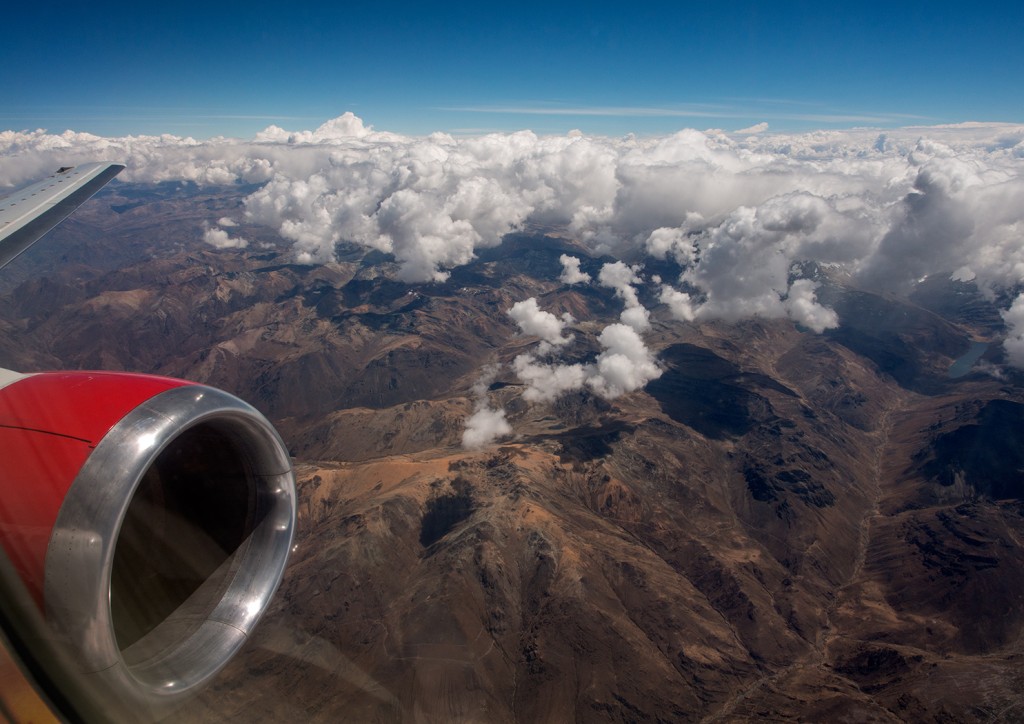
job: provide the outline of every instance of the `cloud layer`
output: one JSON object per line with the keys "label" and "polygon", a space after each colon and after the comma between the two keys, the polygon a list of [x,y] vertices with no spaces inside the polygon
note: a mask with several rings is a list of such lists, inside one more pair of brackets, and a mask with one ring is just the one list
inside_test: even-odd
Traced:
{"label": "cloud layer", "polygon": [[[864,286],[898,293],[928,274],[955,272],[990,293],[1016,289],[1024,280],[1024,126],[986,124],[778,135],[756,126],[739,133],[687,130],[661,137],[540,136],[528,131],[460,138],[440,133],[416,138],[376,131],[349,112],[309,132],[270,127],[250,140],[140,136],[109,139],[79,132],[0,131],[0,185],[24,184],[62,165],[105,159],[126,162],[123,181],[189,180],[201,184],[262,183],[245,201],[244,222],[270,227],[293,245],[297,261],[311,263],[332,260],[336,242],[347,241],[394,254],[403,280],[414,283],[445,279],[451,268],[469,262],[477,249],[498,243],[504,234],[525,224],[560,225],[592,249],[636,263],[646,256],[675,259],[687,267],[682,280],[665,280],[661,298],[680,319],[787,317],[819,332],[835,324],[834,314],[817,303],[810,281],[791,278],[794,261],[811,260],[836,266]],[[599,282],[615,289],[624,302],[623,324],[637,332],[647,323],[630,281],[608,277]],[[243,242],[216,228],[205,230],[208,242],[219,247]],[[565,283],[586,282],[578,265],[562,260]],[[1008,312],[1007,321],[1016,329],[1017,312]]]}

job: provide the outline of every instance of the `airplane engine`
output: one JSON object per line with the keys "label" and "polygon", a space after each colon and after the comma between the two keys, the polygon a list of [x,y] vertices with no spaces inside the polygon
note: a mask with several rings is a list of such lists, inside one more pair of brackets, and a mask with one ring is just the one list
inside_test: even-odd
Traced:
{"label": "airplane engine", "polygon": [[266,608],[281,579],[293,540],[296,504],[294,478],[287,450],[271,424],[251,406],[220,390],[163,377],[99,372],[61,372],[21,375],[0,370],[0,542],[56,635],[74,655],[85,677],[139,710],[160,711],[181,701],[217,672],[240,648]]}

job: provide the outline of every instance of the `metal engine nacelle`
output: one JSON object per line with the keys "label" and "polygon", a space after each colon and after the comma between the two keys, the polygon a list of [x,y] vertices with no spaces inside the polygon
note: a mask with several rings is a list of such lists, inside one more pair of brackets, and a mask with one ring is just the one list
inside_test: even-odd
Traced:
{"label": "metal engine nacelle", "polygon": [[220,390],[162,377],[98,372],[45,373],[25,376],[4,371],[0,373],[0,541],[52,630],[73,654],[78,668],[89,680],[137,711],[160,712],[176,705],[214,675],[240,648],[266,608],[281,579],[292,544],[296,509],[294,477],[286,447],[270,423],[251,406]]}

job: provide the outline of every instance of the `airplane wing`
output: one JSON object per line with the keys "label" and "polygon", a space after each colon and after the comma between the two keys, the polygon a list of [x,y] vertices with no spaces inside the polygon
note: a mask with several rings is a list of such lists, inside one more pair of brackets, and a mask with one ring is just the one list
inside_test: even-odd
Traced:
{"label": "airplane wing", "polygon": [[72,167],[63,167],[47,178],[0,199],[0,269],[6,265],[59,223],[125,168],[123,164],[91,163]]}

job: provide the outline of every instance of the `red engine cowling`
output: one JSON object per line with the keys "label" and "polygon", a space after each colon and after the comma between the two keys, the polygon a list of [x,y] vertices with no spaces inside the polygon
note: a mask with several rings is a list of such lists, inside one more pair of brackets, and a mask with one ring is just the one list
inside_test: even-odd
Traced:
{"label": "red engine cowling", "polygon": [[98,372],[47,373],[23,376],[4,371],[0,373],[0,542],[51,626],[77,658],[81,671],[139,710],[159,711],[181,700],[222,667],[244,642],[268,604],[281,579],[293,539],[296,507],[294,479],[287,450],[271,424],[251,406],[220,390],[162,377]]}

